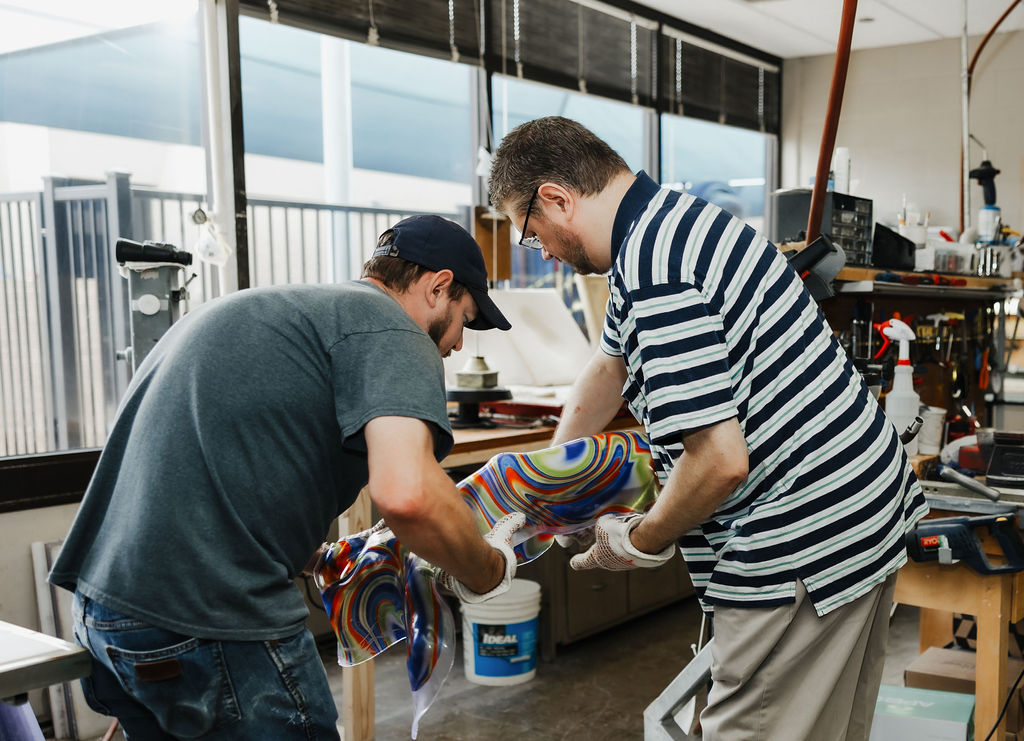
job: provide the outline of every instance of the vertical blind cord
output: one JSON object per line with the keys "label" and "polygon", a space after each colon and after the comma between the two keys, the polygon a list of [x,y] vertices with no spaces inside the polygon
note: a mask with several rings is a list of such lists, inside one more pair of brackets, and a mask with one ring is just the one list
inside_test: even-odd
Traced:
{"label": "vertical blind cord", "polygon": [[523,67],[521,59],[520,34],[520,5],[519,0],[513,0],[513,27],[514,49],[514,60],[516,64],[517,72],[517,78],[523,79]]}
{"label": "vertical blind cord", "polygon": [[375,23],[373,4],[373,0],[368,0],[369,26],[367,37],[367,44],[371,46],[375,46],[379,45],[379,33]]}
{"label": "vertical blind cord", "polygon": [[587,90],[585,75],[584,35],[584,28],[583,7],[577,4],[578,55],[577,66],[578,87],[580,92],[585,94]]}
{"label": "vertical blind cord", "polygon": [[635,18],[631,17],[630,24],[630,64],[631,86],[631,94],[632,102],[635,106],[639,103],[638,88],[638,62],[637,39],[637,26]]}
{"label": "vertical blind cord", "polygon": [[675,42],[675,85],[674,89],[675,97],[672,103],[678,106],[678,115],[683,115],[682,88],[682,40],[676,37]]}
{"label": "vertical blind cord", "polygon": [[454,4],[454,0],[448,0],[449,43],[451,54],[451,61],[455,62],[459,62],[459,53],[455,39],[455,27]]}
{"label": "vertical blind cord", "polygon": [[765,71],[764,67],[758,67],[758,101],[757,105],[758,115],[758,119],[761,132],[766,131],[764,104],[765,78]]}

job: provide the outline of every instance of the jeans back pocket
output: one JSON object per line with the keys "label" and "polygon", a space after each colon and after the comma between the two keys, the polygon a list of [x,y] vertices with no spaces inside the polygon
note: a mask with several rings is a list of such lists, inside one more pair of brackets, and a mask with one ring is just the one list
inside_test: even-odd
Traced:
{"label": "jeans back pocket", "polygon": [[226,667],[220,642],[192,638],[178,644],[156,650],[134,651],[108,645],[105,650],[126,692],[152,711],[161,727],[168,733],[181,738],[195,738],[240,719],[239,709]]}

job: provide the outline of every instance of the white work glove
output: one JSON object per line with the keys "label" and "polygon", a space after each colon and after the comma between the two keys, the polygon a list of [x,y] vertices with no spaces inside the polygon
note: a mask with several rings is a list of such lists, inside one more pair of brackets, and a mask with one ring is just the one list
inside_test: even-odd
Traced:
{"label": "white work glove", "polygon": [[512,545],[513,536],[527,523],[524,513],[516,512],[501,517],[484,537],[490,546],[499,551],[505,561],[505,573],[498,585],[484,594],[474,592],[442,569],[437,574],[438,583],[452,592],[463,602],[471,604],[483,602],[505,592],[510,588],[517,566],[516,558]]}
{"label": "white work glove", "polygon": [[635,568],[653,568],[661,565],[672,557],[675,544],[671,544],[658,554],[643,553],[635,548],[629,538],[630,532],[637,527],[643,518],[643,514],[636,514],[623,518],[608,514],[601,517],[594,526],[595,542],[586,552],[574,556],[570,561],[571,567],[576,571],[598,568],[613,571],[629,570]]}
{"label": "white work glove", "polygon": [[585,551],[593,545],[595,541],[594,527],[590,527],[575,532],[555,535],[554,538],[557,544],[564,549],[569,549],[575,546],[581,551]]}

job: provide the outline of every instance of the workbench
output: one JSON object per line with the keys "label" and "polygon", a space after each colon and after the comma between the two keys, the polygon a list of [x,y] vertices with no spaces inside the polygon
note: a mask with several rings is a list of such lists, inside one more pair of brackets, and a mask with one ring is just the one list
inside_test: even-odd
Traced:
{"label": "workbench", "polygon": [[[910,561],[899,571],[894,600],[899,603],[920,607],[919,647],[921,652],[932,646],[944,647],[953,640],[953,612],[975,615],[977,629],[976,670],[975,738],[983,739],[993,727],[1007,696],[1007,660],[1010,639],[1009,624],[1024,620],[1024,573],[983,576],[964,564],[942,565],[937,562],[919,563]],[[931,516],[953,516],[966,514],[955,508],[956,500],[970,500],[982,507],[991,507],[993,512],[1001,506],[1024,507],[1024,492],[1001,488],[1001,503],[993,503],[955,484],[927,481],[921,483],[932,508]],[[992,556],[1002,552],[983,538],[986,553]],[[1004,738],[1006,722],[1004,717],[994,738]]]}
{"label": "workbench", "polygon": [[91,670],[91,656],[85,649],[72,643],[9,623],[0,621],[0,700],[23,701],[29,691],[87,676]]}
{"label": "workbench", "polygon": [[[522,452],[536,450],[548,447],[556,427],[549,425],[523,428],[505,427],[461,429],[453,430],[454,444],[449,454],[440,464],[448,470],[470,467],[475,469],[481,466],[496,454],[503,452]],[[630,429],[642,432],[642,427],[630,416],[616,417],[606,428],[607,431]]]}

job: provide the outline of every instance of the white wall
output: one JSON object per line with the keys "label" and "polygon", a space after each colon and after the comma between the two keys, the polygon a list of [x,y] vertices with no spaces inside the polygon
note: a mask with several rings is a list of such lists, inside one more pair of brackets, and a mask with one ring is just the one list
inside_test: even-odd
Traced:
{"label": "white wall", "polygon": [[31,551],[31,544],[36,541],[45,542],[64,539],[78,508],[77,504],[66,505],[0,514],[0,620],[36,630],[40,628]]}
{"label": "white wall", "polygon": [[[875,221],[893,223],[903,195],[931,214],[931,225],[959,225],[959,208],[961,123],[960,104],[960,40],[950,40],[858,51],[851,55],[836,145],[850,148],[852,193],[874,200]],[[1021,95],[1024,72],[1024,31],[994,35],[983,50],[975,70],[970,109],[970,131],[985,144],[991,161],[1002,173],[996,177],[997,203],[1002,210],[1004,224],[1021,231],[1024,226],[1024,105]],[[780,183],[782,187],[806,187],[815,172],[834,62],[834,55],[787,60],[783,66],[783,90]],[[980,187],[971,180],[971,223],[983,201]],[[979,146],[971,144],[970,165],[975,168],[983,158]],[[976,49],[981,37],[969,39],[969,55]]]}

